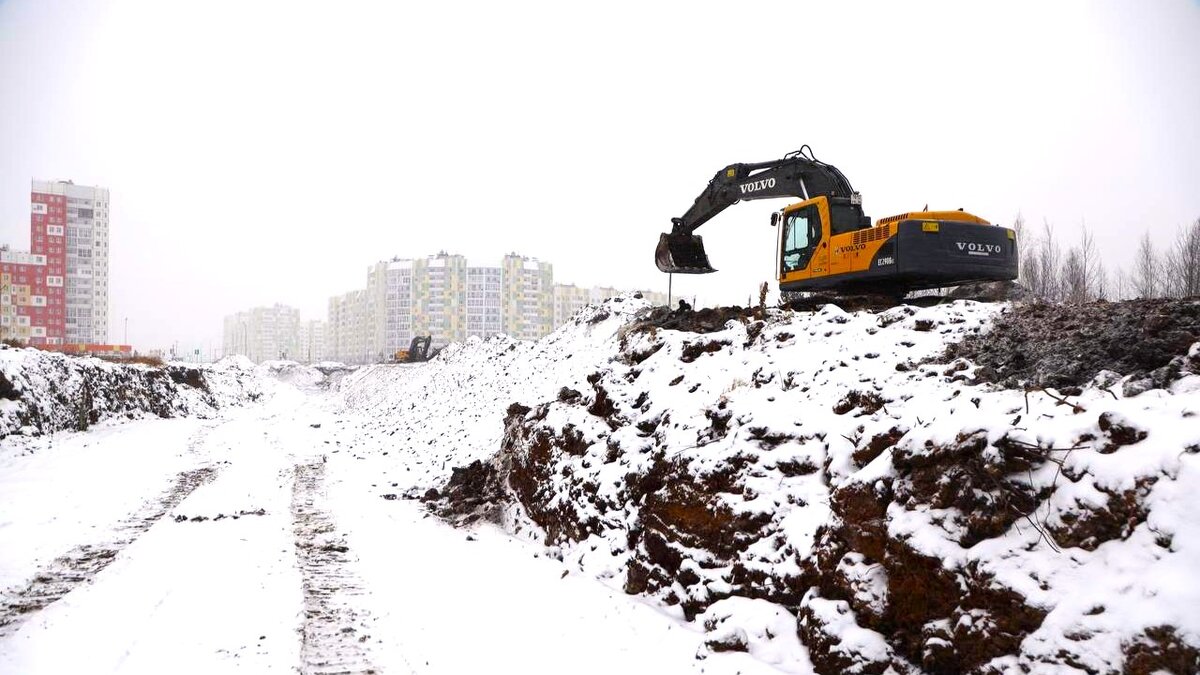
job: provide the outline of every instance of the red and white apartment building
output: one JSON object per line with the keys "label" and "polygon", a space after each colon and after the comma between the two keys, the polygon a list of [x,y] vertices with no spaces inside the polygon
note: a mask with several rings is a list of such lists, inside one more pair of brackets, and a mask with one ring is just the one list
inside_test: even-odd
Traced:
{"label": "red and white apartment building", "polygon": [[31,345],[55,347],[107,344],[108,312],[108,189],[88,186],[77,186],[68,181],[33,181],[31,194],[30,247],[29,252],[0,249],[0,337],[19,340]]}

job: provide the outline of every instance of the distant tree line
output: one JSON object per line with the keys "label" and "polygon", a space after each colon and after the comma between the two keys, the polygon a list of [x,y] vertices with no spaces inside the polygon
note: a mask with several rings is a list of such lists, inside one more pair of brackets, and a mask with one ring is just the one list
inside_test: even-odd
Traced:
{"label": "distant tree line", "polygon": [[1178,229],[1173,240],[1161,249],[1156,248],[1148,231],[1140,238],[1132,269],[1106,269],[1091,232],[1085,225],[1081,225],[1078,236],[1065,250],[1059,242],[1054,226],[1045,221],[1040,231],[1028,226],[1019,214],[1014,223],[1021,252],[1019,282],[1035,295],[1049,302],[1078,303],[1093,300],[1116,300],[1137,298],[1182,297],[1200,295],[1200,219]]}

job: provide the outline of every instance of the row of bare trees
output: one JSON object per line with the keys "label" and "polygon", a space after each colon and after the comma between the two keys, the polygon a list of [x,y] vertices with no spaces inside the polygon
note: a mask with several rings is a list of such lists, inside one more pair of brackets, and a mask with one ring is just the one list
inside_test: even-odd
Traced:
{"label": "row of bare trees", "polygon": [[1120,268],[1109,270],[1104,265],[1092,234],[1086,225],[1081,225],[1078,238],[1064,250],[1060,244],[1054,227],[1046,222],[1039,232],[1028,226],[1019,214],[1014,224],[1021,248],[1020,283],[1037,296],[1051,302],[1077,303],[1095,299],[1110,300],[1163,297],[1182,297],[1200,295],[1200,219],[1178,230],[1173,240],[1157,248],[1148,231],[1141,236],[1131,271]]}

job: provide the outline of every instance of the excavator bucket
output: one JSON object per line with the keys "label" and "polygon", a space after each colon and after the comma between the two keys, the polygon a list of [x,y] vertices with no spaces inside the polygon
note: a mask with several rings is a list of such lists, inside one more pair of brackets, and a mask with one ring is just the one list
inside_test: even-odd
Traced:
{"label": "excavator bucket", "polygon": [[660,271],[669,273],[696,274],[712,273],[716,271],[711,265],[704,249],[702,238],[697,235],[665,233],[660,236],[659,243],[655,252],[655,262]]}

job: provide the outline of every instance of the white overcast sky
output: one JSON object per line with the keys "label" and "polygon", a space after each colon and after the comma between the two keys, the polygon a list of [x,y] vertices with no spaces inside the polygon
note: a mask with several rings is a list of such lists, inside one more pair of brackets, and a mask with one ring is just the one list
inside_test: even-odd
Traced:
{"label": "white overcast sky", "polygon": [[[277,301],[299,307],[306,318],[324,318],[327,297],[364,286],[367,265],[392,256],[418,257],[444,250],[492,260],[513,251],[552,262],[558,282],[666,289],[666,278],[652,264],[656,240],[724,164],[774,159],[805,144],[848,175],[874,219],[920,207],[960,208],[1008,225],[1020,211],[1033,224],[1047,220],[1073,238],[1082,222],[1092,228],[1111,266],[1128,265],[1136,237],[1147,227],[1166,241],[1200,213],[1200,3],[1195,0],[1064,2],[525,2],[220,2],[0,0],[0,242],[27,249],[30,179],[67,179],[111,188],[111,338],[120,341],[127,316],[130,341],[140,348],[217,343],[224,314]],[[700,229],[718,274],[675,278],[675,290],[711,302],[742,302],[773,274],[774,241],[767,214],[787,202],[761,201],[734,206]]]}

